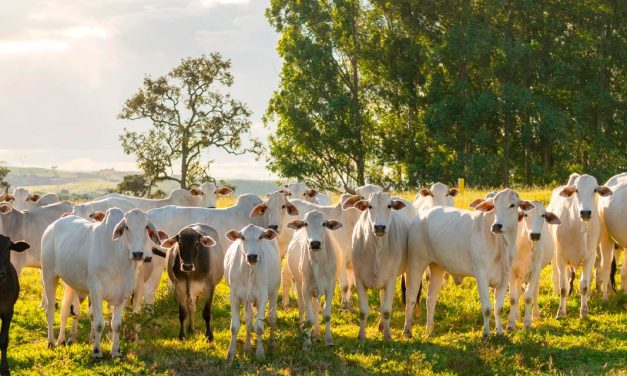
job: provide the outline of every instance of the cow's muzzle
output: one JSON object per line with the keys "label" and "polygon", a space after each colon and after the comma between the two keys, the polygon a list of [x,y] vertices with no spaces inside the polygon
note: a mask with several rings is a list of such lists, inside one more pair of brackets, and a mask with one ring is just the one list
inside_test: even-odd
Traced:
{"label": "cow's muzzle", "polygon": [[385,235],[386,227],[385,225],[374,225],[374,232],[376,236],[381,237]]}
{"label": "cow's muzzle", "polygon": [[144,253],[142,252],[133,252],[132,255],[133,260],[136,261],[143,261],[143,257]]}
{"label": "cow's muzzle", "polygon": [[531,241],[536,241],[540,240],[541,236],[541,234],[539,233],[530,233],[529,237]]}
{"label": "cow's muzzle", "polygon": [[492,225],[491,231],[494,233],[499,234],[503,232],[503,225],[499,223],[496,223]]}
{"label": "cow's muzzle", "polygon": [[247,255],[247,262],[252,265],[256,264],[258,260],[258,255],[256,254],[251,254]]}
{"label": "cow's muzzle", "polygon": [[580,217],[582,220],[587,221],[591,219],[592,210],[583,210],[581,211],[580,212]]}
{"label": "cow's muzzle", "polygon": [[310,241],[310,248],[313,250],[320,250],[321,248],[321,242],[319,241]]}
{"label": "cow's muzzle", "polygon": [[181,270],[184,272],[191,272],[195,271],[195,267],[194,264],[188,263],[183,263],[181,266]]}

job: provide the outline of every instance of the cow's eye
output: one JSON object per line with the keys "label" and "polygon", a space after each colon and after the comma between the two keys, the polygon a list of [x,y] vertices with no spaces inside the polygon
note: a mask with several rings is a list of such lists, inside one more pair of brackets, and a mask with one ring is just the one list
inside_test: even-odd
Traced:
{"label": "cow's eye", "polygon": [[515,207],[515,204],[512,204],[508,207],[513,208]]}
{"label": "cow's eye", "polygon": [[392,208],[392,205],[390,204],[386,207],[391,208]]}
{"label": "cow's eye", "polygon": [[368,209],[372,209],[372,206],[370,205],[369,204]]}
{"label": "cow's eye", "polygon": [[287,207],[284,205],[283,204],[282,209],[285,209]]}
{"label": "cow's eye", "polygon": [[524,214],[524,217],[528,217],[528,214]]}

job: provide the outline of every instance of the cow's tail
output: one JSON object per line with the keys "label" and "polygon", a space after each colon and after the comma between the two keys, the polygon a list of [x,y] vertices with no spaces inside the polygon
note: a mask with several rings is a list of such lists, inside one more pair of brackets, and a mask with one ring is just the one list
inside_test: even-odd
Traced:
{"label": "cow's tail", "polygon": [[610,276],[610,284],[612,291],[616,292],[616,278],[617,266],[615,253],[614,252],[611,265]]}
{"label": "cow's tail", "polygon": [[[405,275],[404,273],[401,277],[401,293],[403,305],[407,305],[406,290],[406,284]],[[421,278],[419,286],[419,290],[417,294],[416,304],[417,306],[419,302],[422,289],[422,278]]]}
{"label": "cow's tail", "polygon": [[571,267],[569,270],[569,294],[568,294],[569,296],[572,295],[574,288],[573,289],[574,281],[576,276],[574,267]]}

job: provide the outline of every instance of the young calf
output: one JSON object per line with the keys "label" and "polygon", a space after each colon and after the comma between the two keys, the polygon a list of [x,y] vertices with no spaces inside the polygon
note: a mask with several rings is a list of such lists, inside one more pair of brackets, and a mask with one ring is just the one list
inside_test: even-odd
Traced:
{"label": "young calf", "polygon": [[[230,288],[231,326],[231,341],[227,356],[227,360],[232,360],[236,353],[237,337],[240,327],[240,306],[244,304],[247,333],[243,351],[251,351],[251,332],[254,328],[257,336],[257,358],[263,359],[265,355],[262,340],[266,305],[269,301],[270,346],[275,346],[275,334],[277,318],[277,308],[278,290],[281,279],[279,250],[275,240],[277,233],[271,229],[266,229],[253,225],[248,225],[240,231],[231,230],[227,234],[227,238],[233,242],[227,251],[224,262],[224,272],[226,281]],[[253,322],[253,305],[257,308],[256,318]]]}
{"label": "young calf", "polygon": [[2,322],[0,333],[0,350],[1,354],[0,369],[0,375],[10,375],[7,358],[7,350],[9,339],[9,331],[14,309],[14,305],[18,298],[20,289],[19,281],[17,273],[10,261],[10,257],[11,251],[22,252],[30,247],[29,244],[21,241],[17,242],[12,242],[10,238],[0,234],[0,290],[2,293],[0,296],[0,319]]}
{"label": "young calf", "polygon": [[167,269],[168,277],[175,287],[175,294],[179,307],[179,318],[180,324],[179,339],[183,339],[185,335],[184,326],[186,318],[188,316],[188,332],[193,332],[197,298],[206,293],[207,298],[203,310],[203,315],[206,325],[205,336],[210,343],[213,339],[213,334],[211,324],[211,311],[215,288],[223,276],[224,266],[224,258],[216,230],[209,226],[201,224],[195,224],[183,228],[177,235],[164,241],[161,247],[170,248],[167,258]]}
{"label": "young calf", "polygon": [[[405,272],[407,257],[407,223],[404,216],[395,211],[402,209],[407,205],[403,202],[393,198],[386,192],[377,192],[371,194],[368,199],[355,202],[352,206],[363,211],[353,231],[352,257],[355,273],[356,287],[358,295],[360,308],[360,323],[359,340],[363,343],[366,337],[366,325],[369,312],[368,294],[367,289],[375,289],[380,290],[381,302],[381,316],[378,328],[383,331],[384,340],[391,340],[390,322],[396,277]],[[418,295],[416,289],[414,296]]]}
{"label": "young calf", "polygon": [[[122,314],[127,300],[131,295],[135,286],[137,262],[143,262],[145,256],[151,257],[153,253],[145,254],[144,249],[147,237],[160,246],[160,240],[157,231],[144,213],[137,208],[125,213],[116,208],[108,210],[103,222],[93,223],[76,216],[63,217],[49,226],[42,238],[42,279],[47,299],[46,313],[48,325],[48,344],[51,349],[54,345],[54,317],[55,311],[54,300],[59,277],[71,288],[66,290],[66,301],[72,301],[72,292],[82,296],[89,295],[94,342],[93,357],[102,358],[101,339],[105,324],[103,314],[102,302],[106,301],[112,306],[113,312],[111,323],[113,333],[112,346],[112,358],[121,356],[119,349],[119,339]],[[62,322],[57,344],[63,343],[65,322]]]}
{"label": "young calf", "polygon": [[300,322],[303,323],[306,311],[306,321],[303,327],[306,337],[304,344],[306,350],[311,349],[310,328],[313,322],[313,335],[318,338],[320,334],[319,323],[320,305],[321,297],[325,297],[323,316],[326,328],[325,335],[325,342],[327,346],[333,346],[333,340],[330,326],[331,308],[334,294],[337,271],[337,257],[341,250],[337,249],[329,233],[324,229],[335,230],[343,225],[334,219],[325,220],[323,213],[319,211],[311,211],[305,214],[304,220],[294,220],[287,225],[297,231],[288,247],[287,263],[293,279],[296,284]]}
{"label": "young calf", "polygon": [[540,283],[540,275],[543,268],[551,263],[554,256],[554,243],[548,228],[548,224],[559,225],[561,222],[554,213],[546,211],[544,204],[539,201],[531,201],[535,208],[527,212],[519,211],[519,222],[517,240],[517,252],[513,263],[509,281],[510,301],[510,314],[507,328],[513,331],[516,327],[516,320],[520,317],[519,296],[523,283],[527,284],[524,296],[524,300],[526,307],[524,321],[525,328],[530,328],[532,320],[532,309],[531,305],[533,302],[533,318],[539,318],[539,306],[538,302]]}

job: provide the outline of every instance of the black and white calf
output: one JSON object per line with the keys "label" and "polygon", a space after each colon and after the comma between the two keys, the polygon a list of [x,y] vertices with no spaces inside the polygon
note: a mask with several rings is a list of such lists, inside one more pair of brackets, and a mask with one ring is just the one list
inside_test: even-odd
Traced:
{"label": "black and white calf", "polygon": [[175,287],[175,294],[179,307],[179,315],[180,327],[179,338],[183,339],[185,335],[184,325],[187,318],[188,322],[188,332],[194,332],[194,320],[197,298],[204,294],[207,298],[203,310],[203,315],[206,325],[205,335],[208,341],[213,341],[213,334],[211,324],[211,310],[215,287],[222,278],[224,271],[224,258],[217,231],[211,226],[200,224],[194,224],[184,228],[175,236],[164,241],[161,246],[169,249],[167,259],[167,269],[168,277]]}
{"label": "black and white calf", "polygon": [[19,281],[17,273],[10,261],[10,251],[21,252],[31,247],[29,244],[21,241],[13,243],[10,238],[0,234],[0,293],[0,318],[2,322],[0,333],[0,350],[1,354],[0,371],[0,375],[10,375],[7,358],[7,352],[9,337],[9,330],[14,310],[14,306],[18,298],[20,289]]}

